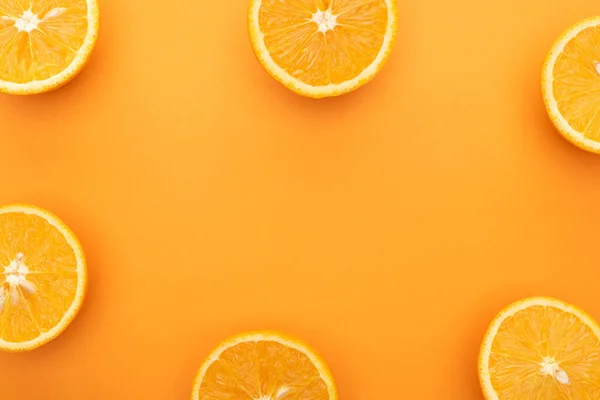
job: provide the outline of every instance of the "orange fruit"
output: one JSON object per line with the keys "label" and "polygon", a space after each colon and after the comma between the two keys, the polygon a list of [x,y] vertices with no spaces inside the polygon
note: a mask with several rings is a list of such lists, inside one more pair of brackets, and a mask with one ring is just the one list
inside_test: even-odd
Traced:
{"label": "orange fruit", "polygon": [[25,205],[0,206],[0,267],[4,270],[0,275],[0,350],[14,352],[34,349],[50,341],[63,332],[76,315],[82,304],[86,287],[86,264],[81,246],[72,231],[54,215],[37,207]]}
{"label": "orange fruit", "polygon": [[212,352],[198,372],[192,394],[192,400],[230,400],[234,399],[247,400],[337,400],[337,393],[332,376],[322,359],[305,344],[278,333],[269,332],[244,333],[225,341]]}
{"label": "orange fruit", "polygon": [[257,58],[270,75],[289,89],[304,96],[316,98],[340,95],[356,89],[367,83],[379,72],[389,56],[397,31],[396,0],[251,0],[248,14],[250,39]]}
{"label": "orange fruit", "polygon": [[499,313],[489,327],[481,348],[479,362],[479,377],[485,397],[489,400],[575,400],[600,400],[600,326],[586,313],[574,306],[552,298],[537,297],[522,300],[511,305]]}
{"label": "orange fruit", "polygon": [[547,57],[543,67],[542,78],[542,92],[545,105],[551,120],[563,137],[573,144],[585,150],[596,153],[600,153],[600,17],[595,17],[576,24],[567,30],[553,46]]}
{"label": "orange fruit", "polygon": [[12,94],[31,94],[44,92],[60,87],[76,76],[86,63],[96,42],[99,26],[99,14],[97,0],[0,0],[0,75],[0,92]]}

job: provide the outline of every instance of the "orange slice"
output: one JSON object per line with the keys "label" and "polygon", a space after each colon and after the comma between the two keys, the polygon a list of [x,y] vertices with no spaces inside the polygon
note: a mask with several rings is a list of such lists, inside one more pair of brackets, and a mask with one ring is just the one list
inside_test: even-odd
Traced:
{"label": "orange slice", "polygon": [[600,16],[579,23],[568,29],[553,46],[543,66],[542,79],[542,92],[546,108],[552,121],[562,135],[571,143],[585,150],[596,153],[600,153]]}
{"label": "orange slice", "polygon": [[192,395],[192,400],[334,400],[338,399],[333,379],[324,362],[305,344],[277,333],[264,332],[242,334],[223,342],[208,358],[201,367],[197,375]]}
{"label": "orange slice", "polygon": [[15,94],[31,94],[44,92],[60,87],[76,76],[86,63],[95,44],[98,35],[99,17],[97,0],[0,0],[0,75],[0,92]]}
{"label": "orange slice", "polygon": [[389,56],[397,32],[396,0],[251,0],[249,11],[249,32],[253,48],[261,64],[278,81],[296,93],[310,97],[317,98],[340,95],[356,89],[367,83],[378,73]]}
{"label": "orange slice", "polygon": [[86,264],[80,244],[69,228],[55,216],[34,206],[16,205],[0,207],[0,269],[0,313],[0,350],[15,352],[34,349],[50,341],[63,332],[76,315],[82,304],[86,286]]}
{"label": "orange slice", "polygon": [[587,314],[574,306],[555,299],[539,297],[526,299],[510,305],[497,316],[487,331],[481,349],[479,363],[479,375],[483,391],[487,400],[575,400],[600,400],[600,326]]}

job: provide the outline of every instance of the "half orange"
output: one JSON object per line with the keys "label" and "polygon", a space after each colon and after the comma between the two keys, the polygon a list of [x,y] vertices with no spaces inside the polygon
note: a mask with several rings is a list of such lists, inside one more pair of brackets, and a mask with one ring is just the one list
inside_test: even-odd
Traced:
{"label": "half orange", "polygon": [[97,0],[0,0],[0,74],[0,92],[12,94],[32,94],[44,92],[60,87],[75,77],[87,62],[97,40],[99,25],[99,14]]}
{"label": "half orange", "polygon": [[479,375],[484,395],[489,400],[600,400],[600,326],[588,315],[579,308],[556,299],[541,297],[535,297],[522,300],[511,305],[499,313],[490,326],[482,343],[479,362]]}
{"label": "half orange", "polygon": [[576,24],[563,33],[553,46],[548,55],[544,64],[542,74],[542,92],[545,105],[551,120],[563,137],[573,144],[585,150],[596,153],[600,153],[600,17],[594,17]]}
{"label": "half orange", "polygon": [[81,307],[85,292],[87,279],[85,258],[78,240],[69,228],[53,214],[34,206],[24,205],[0,206],[0,350],[14,352],[34,349],[52,340],[62,333],[75,317]]}
{"label": "half orange", "polygon": [[250,39],[257,58],[270,75],[292,91],[305,96],[317,98],[341,95],[361,87],[375,77],[389,57],[397,32],[396,0],[251,0],[248,17]]}
{"label": "half orange", "polygon": [[246,400],[337,400],[337,393],[332,376],[322,359],[310,348],[299,341],[278,333],[270,332],[244,333],[225,341],[214,350],[201,367],[197,375],[192,394],[192,400],[229,400],[233,399]]}

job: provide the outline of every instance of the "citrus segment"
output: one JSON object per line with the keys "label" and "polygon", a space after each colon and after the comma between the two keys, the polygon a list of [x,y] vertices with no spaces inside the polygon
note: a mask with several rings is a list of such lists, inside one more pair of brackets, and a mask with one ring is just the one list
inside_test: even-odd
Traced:
{"label": "citrus segment", "polygon": [[544,101],[551,119],[561,134],[572,143],[588,151],[600,153],[600,16],[577,24],[564,33],[554,45],[547,58],[543,68],[542,79],[542,89]]}
{"label": "citrus segment", "polygon": [[32,206],[19,206],[0,207],[0,350],[13,351],[29,350],[38,347],[59,335],[75,316],[81,305],[84,295],[86,280],[85,261],[80,245],[71,231],[58,218],[47,212]]}
{"label": "citrus segment", "polygon": [[396,33],[396,14],[394,1],[390,0],[252,0],[249,13],[250,36],[255,51],[261,63],[272,76],[289,88],[301,94],[312,97],[323,97],[337,95],[356,89],[372,79],[381,68],[388,56]]}
{"label": "citrus segment", "polygon": [[76,75],[86,62],[95,43],[98,31],[98,10],[96,0],[0,0],[0,58],[3,62],[0,66],[0,91],[18,94],[38,93],[52,89],[65,83]]}
{"label": "citrus segment", "polygon": [[549,400],[570,399],[591,400],[600,398],[600,326],[582,311],[573,306],[557,300],[548,298],[531,298],[516,303],[503,310],[492,323],[483,342],[480,355],[480,378],[485,396],[490,400],[526,399],[533,400]]}
{"label": "citrus segment", "polygon": [[305,345],[276,333],[251,333],[240,335],[221,344],[208,358],[198,373],[192,395],[192,400],[227,400],[231,399],[248,400],[337,400],[337,395],[331,374],[317,355]]}

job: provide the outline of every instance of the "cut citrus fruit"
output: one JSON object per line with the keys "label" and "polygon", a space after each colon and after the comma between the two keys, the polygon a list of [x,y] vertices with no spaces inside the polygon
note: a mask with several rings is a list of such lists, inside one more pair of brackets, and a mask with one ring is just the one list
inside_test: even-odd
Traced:
{"label": "cut citrus fruit", "polygon": [[585,150],[596,153],[600,153],[600,17],[596,17],[577,24],[566,31],[553,46],[543,66],[542,79],[542,91],[544,102],[550,118],[560,133],[571,143]]}
{"label": "cut citrus fruit", "polygon": [[86,63],[95,44],[98,35],[99,17],[97,0],[0,0],[0,77],[0,92],[15,94],[32,94],[44,92],[60,87],[76,76]]}
{"label": "cut citrus fruit", "polygon": [[208,357],[197,374],[191,400],[306,400],[337,400],[337,394],[332,376],[325,364],[310,348],[300,342],[277,333],[267,332],[241,334],[224,342]]}
{"label": "cut citrus fruit", "polygon": [[513,400],[517,399],[530,400],[595,400],[600,399],[600,326],[587,314],[574,306],[555,299],[539,297],[522,300],[509,306],[498,315],[490,326],[482,344],[479,361],[479,375],[483,391],[487,400]]}
{"label": "cut citrus fruit", "polygon": [[396,0],[251,0],[249,11],[249,30],[252,46],[261,64],[275,79],[294,92],[309,97],[318,98],[340,95],[356,89],[370,81],[380,70],[389,56],[397,32]]}
{"label": "cut citrus fruit", "polygon": [[56,338],[71,322],[81,307],[86,287],[86,265],[81,246],[69,228],[55,216],[48,212],[33,206],[21,205],[0,207],[0,267],[4,270],[0,275],[0,350],[16,352],[34,349]]}

